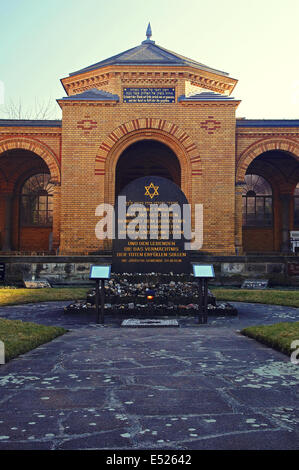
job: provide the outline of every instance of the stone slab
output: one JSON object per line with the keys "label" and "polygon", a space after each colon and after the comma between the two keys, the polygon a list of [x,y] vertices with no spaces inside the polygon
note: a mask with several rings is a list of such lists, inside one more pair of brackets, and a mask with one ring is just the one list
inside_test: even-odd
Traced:
{"label": "stone slab", "polygon": [[171,319],[125,319],[121,324],[122,327],[144,328],[148,327],[152,328],[153,327],[179,327],[179,324],[177,320]]}

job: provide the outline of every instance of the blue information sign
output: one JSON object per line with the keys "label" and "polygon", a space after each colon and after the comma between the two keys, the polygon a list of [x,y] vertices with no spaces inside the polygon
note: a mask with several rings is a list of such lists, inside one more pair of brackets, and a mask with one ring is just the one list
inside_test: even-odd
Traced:
{"label": "blue information sign", "polygon": [[175,103],[175,88],[123,88],[123,102],[126,103]]}
{"label": "blue information sign", "polygon": [[90,271],[90,279],[109,279],[110,277],[111,269],[111,265],[92,265]]}

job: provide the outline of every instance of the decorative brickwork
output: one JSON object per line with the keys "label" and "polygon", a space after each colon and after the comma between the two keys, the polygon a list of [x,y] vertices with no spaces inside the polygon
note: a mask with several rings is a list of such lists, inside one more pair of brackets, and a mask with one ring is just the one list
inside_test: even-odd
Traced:
{"label": "decorative brickwork", "polygon": [[208,116],[208,119],[203,122],[199,123],[201,124],[201,128],[206,130],[208,134],[214,134],[214,132],[218,129],[220,129],[221,125],[220,121],[216,121],[213,116]]}
{"label": "decorative brickwork", "polygon": [[77,122],[77,129],[80,129],[85,131],[84,134],[88,135],[90,131],[97,128],[97,122],[91,119],[90,118],[89,116],[85,116],[85,118],[84,119]]}
{"label": "decorative brickwork", "polygon": [[[201,158],[197,147],[188,134],[177,125],[162,119],[146,118],[139,118],[122,124],[112,131],[106,139],[101,144],[95,160],[96,164],[95,173],[96,176],[107,176],[105,184],[105,198],[106,202],[114,202],[114,196],[111,192],[111,184],[114,188],[114,175],[116,163],[121,153],[126,147],[139,140],[148,139],[155,139],[167,144],[173,149],[181,163],[182,173],[182,187],[189,198],[191,197],[190,174],[192,165],[196,165],[196,169],[193,174],[197,176],[202,175]],[[149,135],[146,131],[151,131]]]}
{"label": "decorative brickwork", "polygon": [[[95,161],[103,165],[105,162],[108,154],[114,145],[119,142],[122,138],[128,134],[138,130],[158,130],[163,131],[176,139],[184,148],[190,160],[191,164],[194,163],[200,164],[201,160],[196,146],[188,134],[173,123],[167,122],[166,120],[158,119],[146,118],[144,119],[136,119],[126,123],[121,124],[118,128],[114,129],[106,139],[101,144],[97,155]],[[101,165],[96,165],[95,174],[100,170],[103,169]]]}

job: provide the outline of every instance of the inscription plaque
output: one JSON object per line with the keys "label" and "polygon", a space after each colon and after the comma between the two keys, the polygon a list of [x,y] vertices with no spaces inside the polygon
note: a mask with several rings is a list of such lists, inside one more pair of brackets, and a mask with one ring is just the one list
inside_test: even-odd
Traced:
{"label": "inscription plaque", "polygon": [[175,88],[123,88],[123,102],[126,103],[175,103]]}

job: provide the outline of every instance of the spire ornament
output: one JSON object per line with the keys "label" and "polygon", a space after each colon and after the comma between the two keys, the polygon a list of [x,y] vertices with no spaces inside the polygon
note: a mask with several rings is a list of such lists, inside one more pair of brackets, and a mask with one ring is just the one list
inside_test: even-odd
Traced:
{"label": "spire ornament", "polygon": [[155,44],[155,41],[154,41],[150,39],[152,36],[152,31],[150,22],[149,22],[147,27],[146,34],[147,39],[141,43],[144,44]]}
{"label": "spire ornament", "polygon": [[152,31],[151,26],[149,21],[148,26],[146,32],[147,40],[151,40],[150,39],[152,35]]}

